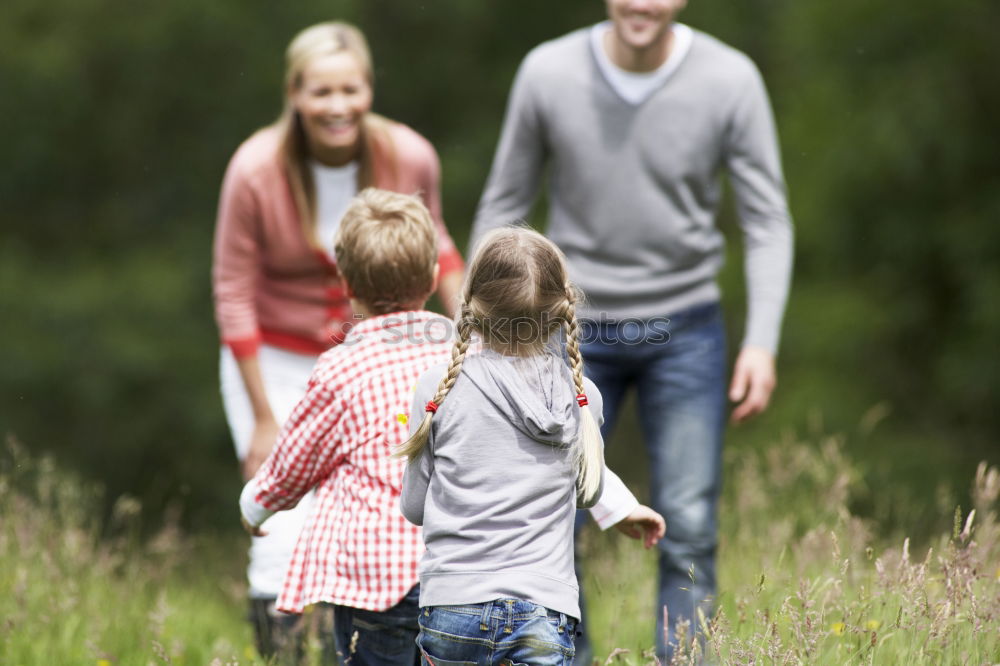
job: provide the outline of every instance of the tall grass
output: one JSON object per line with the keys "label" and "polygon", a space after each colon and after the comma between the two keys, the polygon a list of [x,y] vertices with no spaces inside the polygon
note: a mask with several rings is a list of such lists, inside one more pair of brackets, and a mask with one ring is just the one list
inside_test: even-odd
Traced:
{"label": "tall grass", "polygon": [[169,518],[151,539],[139,540],[140,505],[132,498],[118,498],[109,525],[99,527],[96,517],[101,499],[99,490],[58,469],[50,458],[33,459],[15,442],[10,440],[0,456],[0,664],[7,666],[193,664],[253,664],[250,633],[243,619],[245,604],[241,581],[242,549],[234,540],[216,537],[196,539],[183,534]]}
{"label": "tall grass", "polygon": [[[974,507],[953,513],[953,528],[924,544],[911,544],[904,533],[882,533],[880,526],[851,514],[852,495],[865,490],[857,466],[844,456],[842,442],[832,437],[813,442],[787,441],[759,453],[731,450],[727,459],[727,490],[721,510],[720,595],[715,616],[700,618],[686,630],[700,637],[674,663],[770,664],[1000,664],[1000,472],[982,464],[973,482]],[[250,630],[244,620],[244,541],[238,534],[192,536],[183,534],[169,518],[150,539],[139,539],[140,508],[134,500],[119,498],[109,525],[99,527],[94,518],[100,499],[98,491],[63,472],[49,459],[33,460],[13,441],[0,457],[0,665],[85,664],[90,666],[180,664],[238,665],[263,663],[252,654]],[[654,664],[655,555],[616,535],[590,532],[584,535],[589,562],[586,579],[599,664]]]}
{"label": "tall grass", "polygon": [[[984,463],[979,466],[973,484],[974,508],[954,511],[954,529],[917,548],[904,534],[883,534],[878,526],[851,514],[851,498],[863,486],[856,466],[844,456],[841,440],[831,436],[815,443],[788,441],[759,453],[731,450],[727,459],[728,489],[721,508],[720,591],[715,617],[698,617],[685,631],[700,638],[675,657],[674,663],[775,664],[1000,664],[1000,525],[998,521],[1000,472]],[[612,535],[590,535],[593,556],[585,586],[606,602],[590,602],[597,639],[601,663],[654,664],[655,557]]]}

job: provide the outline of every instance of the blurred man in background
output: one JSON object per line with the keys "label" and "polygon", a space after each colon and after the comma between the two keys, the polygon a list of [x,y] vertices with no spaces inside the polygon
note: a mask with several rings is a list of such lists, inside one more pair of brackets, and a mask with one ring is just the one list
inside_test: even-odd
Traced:
{"label": "blurred man in background", "polygon": [[[708,35],[674,21],[686,0],[606,0],[609,21],[575,31],[532,50],[521,64],[511,92],[494,163],[474,221],[473,242],[489,229],[527,217],[537,194],[544,167],[548,166],[548,234],[567,255],[571,279],[584,289],[589,303],[579,311],[586,318],[584,354],[589,374],[605,397],[605,437],[607,441],[628,387],[636,386],[641,423],[651,467],[651,505],[667,519],[667,533],[660,543],[658,607],[667,609],[666,632],[663,611],[657,611],[658,654],[668,660],[676,646],[678,622],[690,622],[689,636],[698,629],[698,608],[709,618],[715,590],[716,510],[721,484],[721,451],[726,409],[726,343],[716,276],[723,262],[724,239],[716,225],[723,171],[729,175],[743,235],[748,317],[727,395],[735,404],[731,417],[736,423],[766,409],[775,385],[775,357],[792,267],[792,230],[771,108],[761,76],[748,57]],[[577,648],[577,663],[590,663],[586,624]]]}

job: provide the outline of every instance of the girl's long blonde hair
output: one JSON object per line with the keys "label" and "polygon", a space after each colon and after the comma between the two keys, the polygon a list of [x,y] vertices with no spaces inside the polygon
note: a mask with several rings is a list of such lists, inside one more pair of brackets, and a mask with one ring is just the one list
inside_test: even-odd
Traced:
{"label": "girl's long blonde hair", "polygon": [[508,353],[524,355],[541,352],[552,335],[561,329],[565,331],[566,352],[580,409],[580,429],[574,452],[577,471],[577,494],[581,501],[587,502],[598,492],[604,462],[602,439],[594,416],[586,406],[583,365],[579,343],[579,329],[574,309],[580,295],[568,279],[563,254],[553,243],[537,232],[524,227],[507,227],[491,232],[482,240],[469,266],[456,327],[456,337],[449,366],[426,410],[425,415],[414,435],[400,447],[397,454],[412,460],[421,454],[428,441],[433,414],[445,399],[460,373],[473,333],[478,331],[487,347]]}
{"label": "girl's long blonde hair", "polygon": [[[343,22],[324,22],[304,29],[293,38],[286,50],[285,103],[281,114],[274,124],[281,136],[280,149],[290,189],[298,211],[305,236],[316,247],[320,247],[316,235],[316,190],[309,164],[310,154],[307,138],[300,119],[291,101],[292,93],[300,88],[304,71],[309,63],[320,57],[345,51],[355,57],[364,74],[369,86],[375,89],[371,55],[365,37],[358,28]],[[389,132],[391,121],[370,111],[362,118],[359,150],[358,191],[375,185],[376,161],[387,161],[390,171],[395,171],[396,156]]]}

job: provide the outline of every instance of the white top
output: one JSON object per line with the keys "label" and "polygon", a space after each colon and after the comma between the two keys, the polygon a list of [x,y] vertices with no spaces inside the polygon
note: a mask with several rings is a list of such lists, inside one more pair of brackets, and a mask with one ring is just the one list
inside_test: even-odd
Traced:
{"label": "white top", "polygon": [[612,28],[610,20],[594,25],[591,31],[591,42],[598,65],[607,80],[618,95],[633,105],[639,105],[661,86],[679,66],[690,48],[692,40],[692,30],[684,24],[676,23],[672,24],[673,45],[667,58],[657,69],[647,72],[631,72],[620,68],[611,61],[604,47],[604,37]]}
{"label": "white top", "polygon": [[312,160],[310,164],[316,192],[316,201],[317,239],[321,247],[333,258],[334,239],[343,216],[357,192],[358,162],[352,162],[342,167],[330,167]]}

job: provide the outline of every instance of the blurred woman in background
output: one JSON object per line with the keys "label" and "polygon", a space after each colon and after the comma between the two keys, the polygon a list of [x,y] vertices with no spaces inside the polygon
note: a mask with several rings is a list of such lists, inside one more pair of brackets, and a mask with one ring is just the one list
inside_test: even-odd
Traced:
{"label": "blurred woman in background", "polygon": [[[223,403],[244,478],[251,478],[273,446],[279,427],[303,395],[317,355],[342,340],[354,317],[334,261],[332,243],[341,217],[355,193],[368,185],[422,197],[439,229],[439,297],[451,314],[460,287],[463,263],[442,221],[437,154],[429,142],[410,128],[373,113],[373,69],[365,38],[356,27],[333,21],[309,27],[294,37],[286,52],[285,106],[277,121],[248,137],[231,159],[222,186],[215,236],[212,278],[216,318],[222,341],[220,372]],[[263,526],[268,536],[253,538],[248,571],[251,617],[260,654],[269,657],[292,645],[298,616],[284,615],[273,608],[311,497],[292,511],[280,513]]]}

